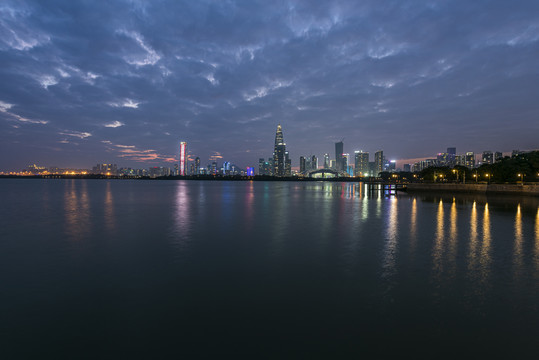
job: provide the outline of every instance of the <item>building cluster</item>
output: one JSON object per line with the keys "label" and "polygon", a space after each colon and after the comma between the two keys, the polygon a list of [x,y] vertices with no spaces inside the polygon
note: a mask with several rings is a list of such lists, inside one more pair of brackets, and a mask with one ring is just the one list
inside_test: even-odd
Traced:
{"label": "building cluster", "polygon": [[[418,172],[429,167],[445,167],[464,166],[471,169],[486,164],[492,164],[504,158],[502,152],[485,151],[478,156],[473,152],[467,152],[458,155],[455,147],[449,147],[446,152],[438,153],[436,157],[430,158],[411,164],[404,164],[402,169],[396,169],[396,161],[386,159],[383,150],[376,151],[371,162],[370,153],[360,150],[354,151],[353,157],[344,151],[344,145],[343,140],[335,143],[335,155],[333,160],[327,152],[320,161],[316,155],[299,156],[299,171],[292,171],[290,155],[286,148],[280,123],[276,129],[274,148],[272,156],[266,159],[260,157],[258,167],[258,174],[263,175],[280,177],[297,176],[313,176],[329,174],[329,176],[376,177],[383,172],[403,171],[408,172]],[[34,164],[18,173],[0,173],[2,175],[84,175],[88,174],[112,176],[146,177],[211,175],[216,176],[230,176],[239,175],[255,176],[254,167],[240,168],[227,160],[220,164],[215,160],[203,166],[199,157],[189,156],[187,142],[181,141],[179,147],[179,156],[178,161],[172,168],[157,166],[146,169],[124,168],[118,168],[116,164],[98,164],[90,170],[82,169],[61,169],[57,167],[42,167]],[[513,150],[512,155],[514,157],[524,153],[518,150]]]}
{"label": "building cluster", "polygon": [[[189,161],[190,157],[188,153],[186,141],[180,142],[178,163],[174,165],[174,168],[169,175],[190,176],[201,175],[228,176],[243,175],[254,176],[254,168],[249,167],[245,170],[228,161],[224,161],[220,166],[216,160],[213,160],[205,166],[202,166],[200,157],[195,157],[193,161]],[[160,176],[166,176],[165,174]]]}
{"label": "building cluster", "polygon": [[342,140],[335,144],[335,156],[332,160],[327,152],[323,156],[323,164],[316,155],[300,156],[299,161],[299,171],[295,172],[292,171],[290,157],[283,139],[282,125],[278,125],[275,138],[275,143],[273,155],[269,159],[259,158],[258,171],[259,175],[280,176],[311,176],[316,173],[328,172],[336,176],[357,176],[364,177],[377,176],[380,172],[387,171],[395,171],[396,162],[387,160],[382,150],[377,151],[374,156],[374,161],[370,161],[368,152],[360,151],[355,151],[353,159],[349,153],[344,153],[344,144]]}
{"label": "building cluster", "polygon": [[[502,152],[484,151],[480,154],[476,154],[473,152],[466,152],[463,154],[457,154],[455,147],[449,147],[446,152],[440,153],[439,152],[435,158],[426,159],[412,164],[406,164],[402,167],[404,171],[418,172],[429,167],[447,167],[462,166],[472,169],[485,164],[493,164],[502,160],[504,156]],[[521,150],[512,150],[512,157],[515,157],[523,153]]]}
{"label": "building cluster", "polygon": [[259,158],[259,175],[277,176],[279,177],[290,176],[292,175],[291,160],[289,156],[289,152],[286,149],[286,144],[284,141],[282,129],[280,123],[277,128],[275,139],[274,151],[272,156],[266,162],[264,158]]}

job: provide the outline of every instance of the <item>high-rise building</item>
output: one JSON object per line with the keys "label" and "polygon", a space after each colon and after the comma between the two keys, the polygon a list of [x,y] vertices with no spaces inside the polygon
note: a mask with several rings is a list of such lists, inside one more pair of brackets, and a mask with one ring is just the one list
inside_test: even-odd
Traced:
{"label": "high-rise building", "polygon": [[342,141],[335,143],[335,161],[336,159],[335,169],[336,171],[340,172],[344,171],[343,160],[344,146]]}
{"label": "high-rise building", "polygon": [[355,176],[362,176],[360,177],[368,176],[369,172],[369,153],[367,152],[359,151],[355,151]]}
{"label": "high-rise building", "polygon": [[466,152],[465,157],[465,166],[471,169],[475,168],[475,156],[474,152]]}
{"label": "high-rise building", "polygon": [[286,145],[284,142],[282,128],[280,124],[279,124],[276,132],[274,149],[273,156],[273,176],[290,176],[287,173],[291,174],[291,163],[286,150]]}
{"label": "high-rise building", "polygon": [[349,157],[350,155],[347,153],[343,153],[342,156],[343,171],[347,171],[348,167],[348,163]]}
{"label": "high-rise building", "polygon": [[330,164],[330,159],[329,154],[325,153],[327,154],[324,154],[324,169],[329,169],[331,167]]}
{"label": "high-rise building", "polygon": [[195,159],[195,174],[200,174],[200,159],[201,158],[197,157]]}
{"label": "high-rise building", "polygon": [[232,175],[232,164],[230,162],[226,161],[223,163],[222,170],[223,171],[221,171],[223,175]]}
{"label": "high-rise building", "polygon": [[375,167],[374,171],[373,176],[377,177],[380,173],[384,171],[384,159],[383,150],[380,150],[376,152],[375,153],[374,163],[375,161]]}
{"label": "high-rise building", "polygon": [[313,170],[317,170],[318,168],[318,160],[316,156],[314,155],[312,155],[311,158],[311,169]]}
{"label": "high-rise building", "polygon": [[264,166],[265,162],[264,158],[259,158],[258,169],[258,174],[261,175],[266,175]]}
{"label": "high-rise building", "polygon": [[300,173],[305,173],[306,169],[306,160],[304,156],[300,156],[300,161],[299,159],[300,165]]}
{"label": "high-rise building", "polygon": [[449,166],[453,166],[456,165],[456,147],[448,147],[447,150],[448,157],[447,160]]}
{"label": "high-rise building", "polygon": [[484,151],[482,154],[482,164],[493,164],[494,162],[494,156],[492,152],[493,151]]}
{"label": "high-rise building", "polygon": [[494,162],[497,162],[502,160],[503,158],[503,153],[501,152],[495,152],[494,155]]}
{"label": "high-rise building", "polygon": [[187,143],[183,141],[181,143],[180,141],[179,156],[179,175],[184,176],[187,174]]}
{"label": "high-rise building", "polygon": [[403,171],[406,172],[410,172],[411,170],[411,164],[403,164]]}
{"label": "high-rise building", "polygon": [[285,172],[284,176],[291,176],[292,173],[291,168],[291,160],[289,157],[289,152],[287,151],[285,151],[285,167],[284,172]]}

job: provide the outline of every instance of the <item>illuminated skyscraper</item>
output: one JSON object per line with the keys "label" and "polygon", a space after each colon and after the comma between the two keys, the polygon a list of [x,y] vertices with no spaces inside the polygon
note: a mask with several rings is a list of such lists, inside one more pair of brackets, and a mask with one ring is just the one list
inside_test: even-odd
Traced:
{"label": "illuminated skyscraper", "polygon": [[184,176],[186,175],[187,171],[187,143],[182,141],[181,143],[180,141],[179,156],[179,175]]}
{"label": "illuminated skyscraper", "polygon": [[336,171],[340,172],[344,171],[343,157],[344,147],[343,142],[341,141],[336,143],[335,144],[335,158],[336,162],[335,167],[336,165]]}
{"label": "illuminated skyscraper", "polygon": [[329,169],[331,167],[330,163],[330,159],[329,154],[325,153],[327,154],[324,154],[324,167],[325,169]]}
{"label": "illuminated skyscraper", "polygon": [[376,177],[382,172],[384,171],[384,157],[383,152],[384,151],[380,150],[375,153],[375,167],[374,174],[372,174]]}
{"label": "illuminated skyscraper", "polygon": [[195,159],[195,173],[197,176],[200,172],[200,159],[201,158],[197,157]]}
{"label": "illuminated skyscraper", "polygon": [[314,155],[312,155],[311,160],[311,169],[313,170],[317,170],[318,168],[318,160],[316,156]]}
{"label": "illuminated skyscraper", "polygon": [[282,130],[280,123],[277,128],[275,139],[275,143],[273,155],[273,176],[290,176],[291,172],[291,162],[289,158],[288,153],[286,150],[286,145],[284,142]]}
{"label": "illuminated skyscraper", "polygon": [[367,152],[359,151],[355,151],[355,176],[369,176],[370,171],[369,166],[369,153]]}
{"label": "illuminated skyscraper", "polygon": [[300,156],[300,173],[305,173],[306,169],[306,160],[304,156]]}

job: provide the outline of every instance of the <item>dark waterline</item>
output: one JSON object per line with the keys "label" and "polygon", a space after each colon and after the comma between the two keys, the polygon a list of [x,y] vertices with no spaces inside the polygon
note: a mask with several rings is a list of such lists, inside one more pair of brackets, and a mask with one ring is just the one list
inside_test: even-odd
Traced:
{"label": "dark waterline", "polygon": [[112,358],[137,356],[198,358],[225,355],[260,358],[382,358],[397,355],[435,356],[538,355],[539,315],[539,200],[535,198],[367,194],[361,183],[339,183],[58,180],[1,180],[0,257],[1,352],[11,358]]}

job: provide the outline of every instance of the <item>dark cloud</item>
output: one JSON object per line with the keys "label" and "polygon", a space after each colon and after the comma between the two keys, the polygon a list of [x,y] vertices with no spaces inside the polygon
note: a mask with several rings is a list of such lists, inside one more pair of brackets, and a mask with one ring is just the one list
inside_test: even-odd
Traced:
{"label": "dark cloud", "polygon": [[345,138],[345,151],[383,149],[390,158],[426,157],[455,145],[459,152],[537,148],[539,75],[536,61],[539,57],[539,3],[535,1],[394,1],[345,1],[323,2],[301,1],[116,1],[112,2],[36,1],[3,1],[0,5],[0,169],[16,169],[35,162],[47,165],[89,167],[96,162],[115,162],[120,165],[145,167],[151,164],[167,164],[174,158],[180,139],[188,142],[191,154],[205,160],[217,156],[245,167],[271,155],[276,125],[281,122],[294,165],[300,155],[331,153],[335,150],[332,142]]}

